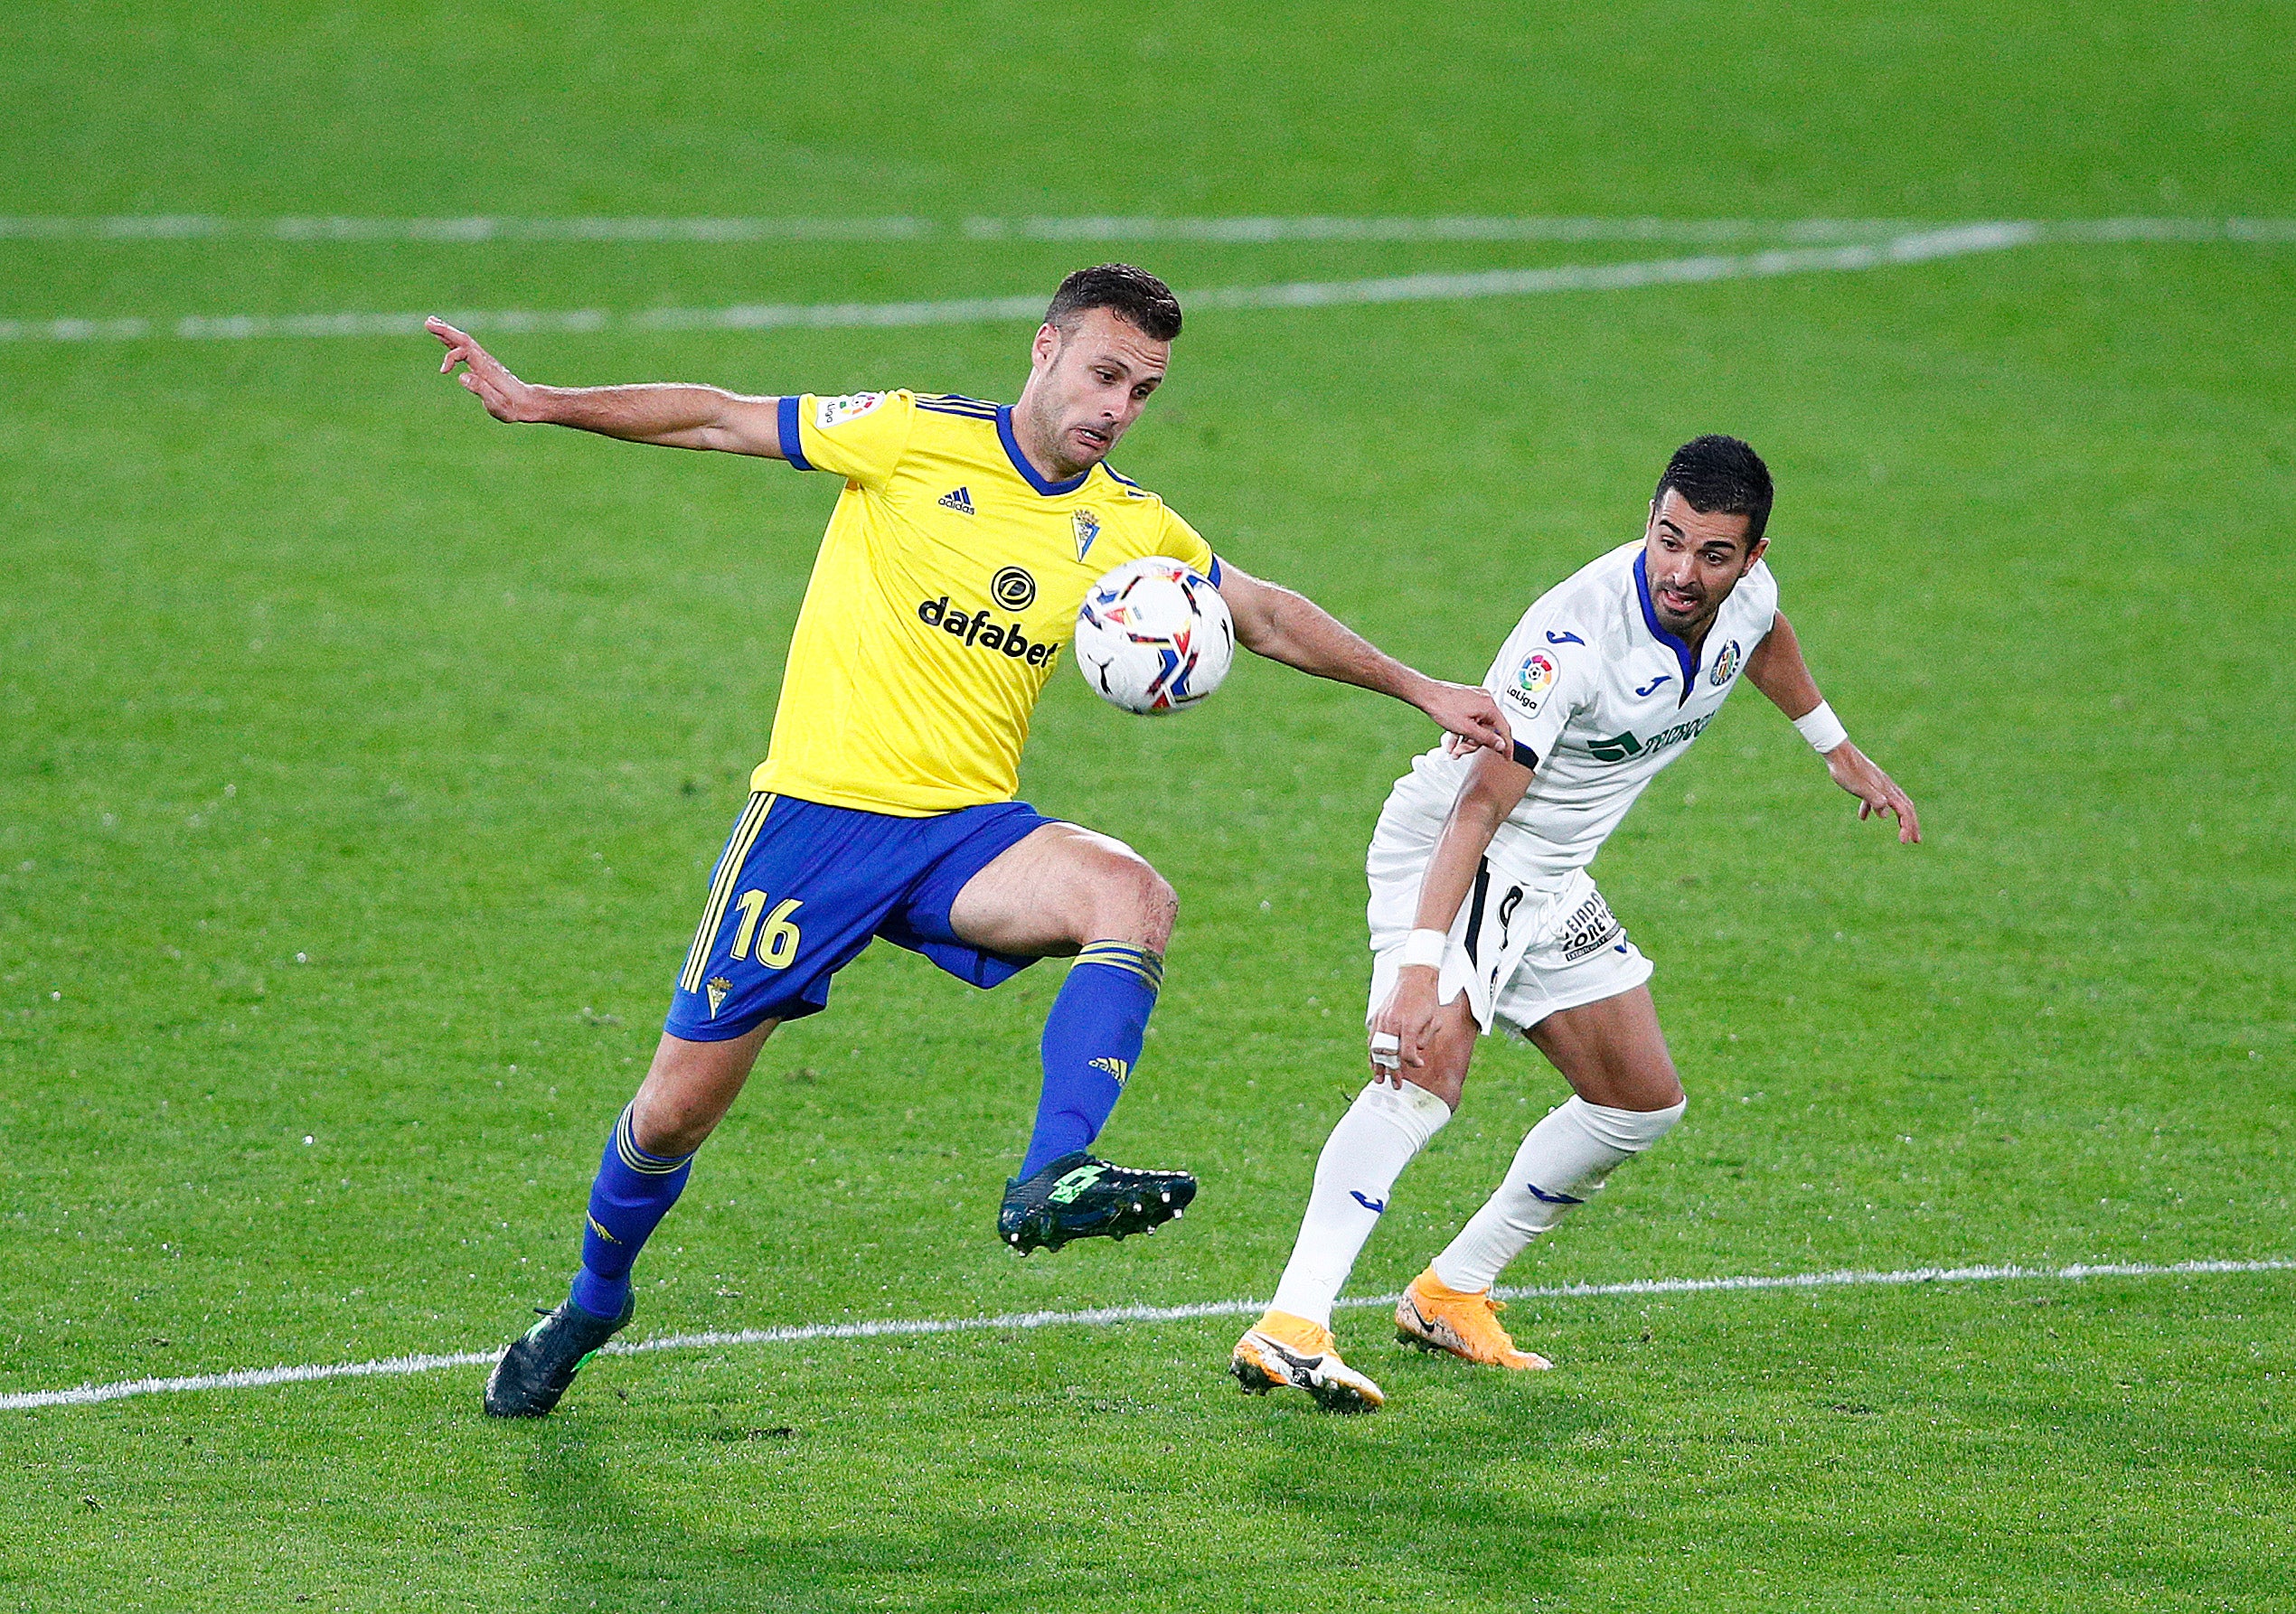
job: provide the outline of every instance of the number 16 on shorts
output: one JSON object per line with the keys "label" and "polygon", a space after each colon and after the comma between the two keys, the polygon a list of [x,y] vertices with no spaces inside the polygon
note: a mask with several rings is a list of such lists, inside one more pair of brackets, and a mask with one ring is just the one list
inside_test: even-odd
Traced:
{"label": "number 16 on shorts", "polygon": [[791,920],[802,905],[801,899],[784,899],[767,912],[770,898],[766,892],[755,888],[742,892],[734,904],[739,917],[729,955],[734,962],[748,959],[754,943],[757,962],[765,969],[786,970],[795,958],[801,939],[800,930]]}

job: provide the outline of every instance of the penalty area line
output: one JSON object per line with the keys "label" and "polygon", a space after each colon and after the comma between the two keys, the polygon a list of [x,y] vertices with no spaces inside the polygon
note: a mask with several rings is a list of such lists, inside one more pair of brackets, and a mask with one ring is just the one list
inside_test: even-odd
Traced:
{"label": "penalty area line", "polygon": [[[1961,1284],[2006,1281],[2079,1281],[2102,1278],[2150,1279],[2296,1271],[2296,1259],[2199,1260],[2171,1263],[2105,1262],[2037,1267],[2003,1263],[1878,1271],[1840,1270],[1808,1273],[1638,1280],[1617,1282],[1499,1288],[1499,1298],[1513,1300],[1604,1299],[1660,1295]],[[1100,1327],[1256,1315],[1265,1301],[1223,1300],[1172,1306],[1134,1305],[946,1318],[892,1319],[679,1334],[608,1344],[602,1354],[619,1356],[827,1340],[861,1340],[1076,1327]],[[151,1394],[257,1388],[337,1379],[409,1375],[456,1367],[492,1365],[499,1351],[409,1355],[350,1364],[286,1365],[167,1378],[153,1377],[58,1390],[0,1394],[0,1412],[87,1405]],[[1342,1309],[1393,1306],[1398,1295],[1342,1298]]]}

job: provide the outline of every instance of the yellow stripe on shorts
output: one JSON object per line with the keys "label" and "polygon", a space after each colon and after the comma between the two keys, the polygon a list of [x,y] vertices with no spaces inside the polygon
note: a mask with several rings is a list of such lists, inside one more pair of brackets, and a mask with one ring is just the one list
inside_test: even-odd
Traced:
{"label": "yellow stripe on shorts", "polygon": [[705,910],[690,948],[679,982],[681,990],[692,994],[701,990],[703,971],[743,866],[776,797],[767,793],[753,793],[737,826],[712,880]]}

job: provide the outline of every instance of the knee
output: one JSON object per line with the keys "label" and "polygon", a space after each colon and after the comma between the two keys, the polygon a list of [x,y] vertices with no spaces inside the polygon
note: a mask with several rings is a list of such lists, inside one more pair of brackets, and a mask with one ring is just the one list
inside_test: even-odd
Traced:
{"label": "knee", "polygon": [[1118,876],[1107,882],[1101,908],[1099,934],[1091,939],[1119,940],[1137,943],[1161,952],[1165,949],[1176,919],[1179,899],[1173,887],[1145,860],[1128,859]]}
{"label": "knee", "polygon": [[1145,877],[1141,896],[1151,934],[1144,939],[1160,952],[1164,949],[1176,922],[1179,902],[1177,891],[1152,868],[1144,870]]}
{"label": "knee", "polygon": [[1579,1125],[1590,1135],[1612,1148],[1632,1155],[1650,1149],[1677,1124],[1687,1109],[1687,1102],[1677,1084],[1673,1103],[1649,1109],[1637,1109],[1593,1104],[1576,1097],[1567,1103],[1577,1107]]}
{"label": "knee", "polygon": [[1449,1112],[1455,1112],[1463,1099],[1464,1069],[1428,1067],[1418,1069],[1406,1069],[1400,1072],[1401,1082],[1440,1101]]}
{"label": "knee", "polygon": [[633,1105],[630,1131],[637,1148],[651,1155],[671,1159],[697,1151],[713,1131],[718,1116],[690,1102],[682,1102],[673,1096],[648,1093],[642,1089]]}

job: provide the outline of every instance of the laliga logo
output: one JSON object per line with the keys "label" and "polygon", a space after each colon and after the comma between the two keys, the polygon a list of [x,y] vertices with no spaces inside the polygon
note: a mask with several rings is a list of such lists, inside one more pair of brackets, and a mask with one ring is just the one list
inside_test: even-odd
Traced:
{"label": "laliga logo", "polygon": [[1528,656],[1520,666],[1515,680],[1516,688],[1509,693],[1527,713],[1536,714],[1545,694],[1553,685],[1557,675],[1557,663],[1545,652],[1534,652]]}

